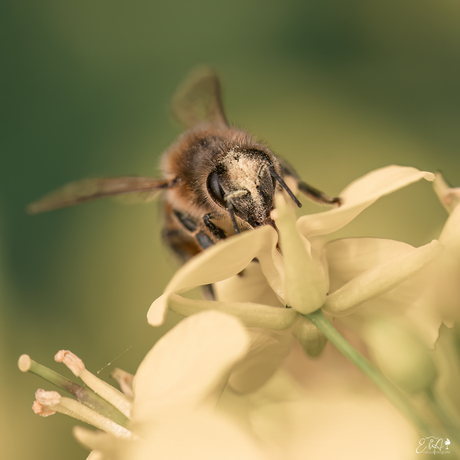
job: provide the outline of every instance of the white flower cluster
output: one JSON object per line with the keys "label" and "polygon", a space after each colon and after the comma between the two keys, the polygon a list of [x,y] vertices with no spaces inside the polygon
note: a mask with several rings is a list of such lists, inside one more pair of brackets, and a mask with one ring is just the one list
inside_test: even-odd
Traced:
{"label": "white flower cluster", "polygon": [[[319,356],[326,345],[328,333],[313,320],[321,310],[330,322],[337,318],[360,336],[377,366],[406,395],[418,393],[434,395],[439,385],[454,385],[443,374],[429,349],[437,341],[442,321],[449,325],[459,317],[460,307],[460,192],[448,187],[442,177],[408,167],[391,166],[370,173],[349,185],[340,195],[343,201],[342,207],[295,219],[294,214],[282,195],[278,196],[273,216],[279,232],[267,226],[229,238],[199,254],[177,271],[161,297],[154,301],[148,313],[148,322],[154,326],[162,325],[169,309],[187,317],[163,337],[146,356],[133,379],[125,373],[117,373],[122,393],[109,386],[88,372],[81,361],[69,352],[59,352],[57,360],[65,363],[102,400],[98,402],[87,392],[76,401],[53,392],[38,391],[34,410],[41,415],[49,415],[54,411],[66,413],[97,427],[100,432],[79,428],[74,430],[76,438],[93,451],[88,458],[109,460],[180,459],[243,459],[306,458],[318,436],[314,430],[332,422],[321,419],[328,414],[327,405],[304,397],[304,389],[298,388],[281,372],[276,373],[297,340],[309,356]],[[373,238],[350,238],[327,242],[325,237],[346,225],[379,198],[422,179],[434,182],[437,193],[450,215],[439,238],[418,248],[398,241]],[[365,403],[355,398],[343,417],[359,421],[352,429],[365,429],[370,413],[378,413],[372,398]],[[180,295],[193,287],[214,284],[217,300],[192,300]],[[443,412],[435,429],[453,429],[458,416]],[[413,430],[398,419],[395,426],[412,440]],[[29,357],[22,357],[21,370],[30,370]],[[343,426],[337,438],[346,438],[347,429]],[[330,448],[320,443],[325,453]],[[335,416],[345,409],[336,408]]]}

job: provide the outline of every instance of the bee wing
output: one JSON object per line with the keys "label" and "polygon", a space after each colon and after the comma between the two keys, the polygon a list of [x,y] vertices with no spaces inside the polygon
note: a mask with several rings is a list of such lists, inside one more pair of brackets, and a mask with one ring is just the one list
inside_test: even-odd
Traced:
{"label": "bee wing", "polygon": [[100,198],[128,194],[145,195],[150,199],[153,194],[161,189],[167,188],[169,184],[169,180],[138,177],[119,177],[117,178],[104,178],[88,179],[76,182],[72,182],[59,189],[48,194],[36,201],[30,204],[27,208],[28,213],[35,214],[80,204]]}
{"label": "bee wing", "polygon": [[177,89],[172,101],[172,110],[177,120],[188,128],[192,127],[199,123],[206,122],[228,124],[224,112],[222,103],[220,82],[216,73],[212,68],[206,67],[198,67],[192,71]]}

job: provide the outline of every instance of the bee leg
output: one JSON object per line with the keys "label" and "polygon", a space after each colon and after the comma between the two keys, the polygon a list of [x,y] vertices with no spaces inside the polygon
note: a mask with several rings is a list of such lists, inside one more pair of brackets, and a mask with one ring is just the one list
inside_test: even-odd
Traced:
{"label": "bee leg", "polygon": [[206,249],[214,244],[214,242],[208,234],[203,231],[199,229],[199,225],[194,220],[178,210],[174,209],[173,212],[176,217],[180,223],[185,229],[189,231],[196,240],[202,249]]}
{"label": "bee leg", "polygon": [[320,203],[325,204],[336,205],[340,206],[342,203],[342,199],[339,197],[331,197],[319,190],[313,187],[302,181],[298,183],[299,190],[311,199]]}
{"label": "bee leg", "polygon": [[172,210],[174,214],[185,229],[191,232],[195,232],[197,230],[198,226],[196,222],[192,219],[181,212],[175,209]]}
{"label": "bee leg", "polygon": [[195,234],[195,237],[199,244],[203,249],[207,249],[208,248],[214,244],[213,240],[204,232],[200,231]]}
{"label": "bee leg", "polygon": [[338,197],[331,197],[319,190],[309,185],[303,181],[301,179],[292,167],[285,160],[281,160],[280,162],[283,174],[283,177],[289,177],[295,180],[297,184],[299,190],[309,198],[313,200],[322,204],[338,205],[339,207],[342,203],[342,199]]}
{"label": "bee leg", "polygon": [[218,227],[211,221],[212,215],[213,214],[209,213],[203,216],[203,220],[206,226],[210,231],[213,236],[220,240],[226,238],[226,234],[225,233],[222,229]]}
{"label": "bee leg", "polygon": [[[214,243],[210,236],[203,231],[199,229],[198,224],[192,219],[181,212],[174,209],[173,212],[174,214],[185,229],[192,233],[193,236],[199,245],[202,249],[206,249],[214,244]],[[203,295],[205,299],[210,300],[216,300],[216,298],[212,284],[202,286]],[[208,218],[210,224],[223,233],[223,231],[219,229],[209,220],[211,218],[208,216],[204,216]],[[206,224],[206,219],[202,218],[205,222]]]}

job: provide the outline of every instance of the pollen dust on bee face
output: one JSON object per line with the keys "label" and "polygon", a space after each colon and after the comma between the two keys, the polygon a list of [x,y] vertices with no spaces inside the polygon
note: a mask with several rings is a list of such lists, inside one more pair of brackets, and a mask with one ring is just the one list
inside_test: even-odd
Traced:
{"label": "pollen dust on bee face", "polygon": [[258,170],[259,172],[259,165],[254,160],[247,156],[233,150],[231,150],[225,157],[224,163],[227,169],[230,183],[235,184],[235,190],[230,194],[234,197],[249,193],[257,206],[262,206],[262,199],[258,191],[259,183]]}

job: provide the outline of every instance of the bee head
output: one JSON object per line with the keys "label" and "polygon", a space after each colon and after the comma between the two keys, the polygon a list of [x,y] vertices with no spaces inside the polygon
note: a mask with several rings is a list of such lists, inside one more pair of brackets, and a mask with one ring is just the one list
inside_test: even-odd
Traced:
{"label": "bee head", "polygon": [[267,153],[256,149],[249,149],[241,150],[233,149],[225,154],[208,177],[207,186],[209,194],[216,203],[228,210],[236,231],[239,231],[235,216],[247,223],[253,228],[268,224],[273,225],[270,214],[273,209],[275,191],[282,186],[288,188],[276,170],[280,168]]}

